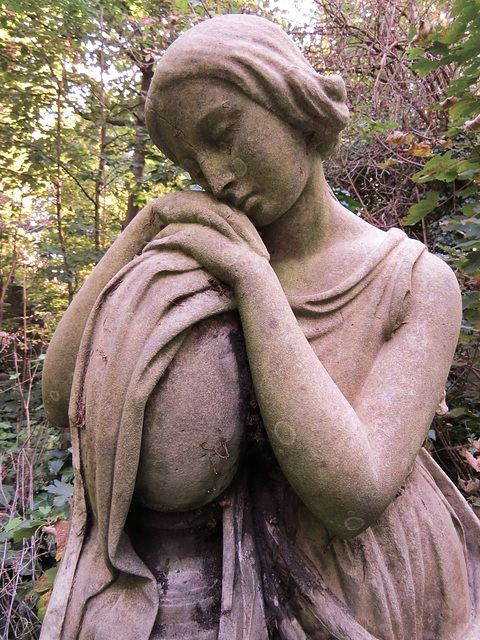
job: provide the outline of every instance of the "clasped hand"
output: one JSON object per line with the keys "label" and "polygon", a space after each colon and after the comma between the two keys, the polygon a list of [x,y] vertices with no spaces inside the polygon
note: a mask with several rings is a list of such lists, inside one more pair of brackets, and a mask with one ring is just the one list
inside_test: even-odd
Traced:
{"label": "clasped hand", "polygon": [[161,244],[166,248],[179,249],[196,260],[210,273],[234,288],[243,275],[259,267],[261,263],[268,264],[269,255],[254,225],[243,212],[218,201],[210,193],[195,191],[178,192],[159,198],[151,203],[151,212],[164,226],[155,237],[156,245]]}

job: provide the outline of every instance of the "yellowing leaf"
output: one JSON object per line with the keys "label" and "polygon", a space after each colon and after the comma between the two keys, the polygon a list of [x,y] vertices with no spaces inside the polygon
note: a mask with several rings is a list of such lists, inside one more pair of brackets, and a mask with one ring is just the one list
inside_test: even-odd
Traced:
{"label": "yellowing leaf", "polygon": [[54,525],[56,535],[57,539],[57,543],[56,560],[59,561],[62,557],[66,545],[70,523],[64,520],[57,520]]}
{"label": "yellowing leaf", "polygon": [[439,147],[444,148],[449,148],[451,147],[453,143],[451,139],[449,138],[441,138],[437,143]]}
{"label": "yellowing leaf", "polygon": [[48,573],[44,573],[35,583],[33,587],[34,591],[38,593],[43,593],[49,590],[52,586],[53,582],[51,578]]}
{"label": "yellowing leaf", "polygon": [[377,163],[377,166],[381,168],[386,168],[398,164],[398,160],[394,158],[388,158],[387,162],[383,163]]}
{"label": "yellowing leaf", "polygon": [[42,594],[39,598],[37,605],[37,611],[40,622],[43,622],[46,612],[51,595],[51,591]]}
{"label": "yellowing leaf", "polygon": [[387,136],[386,140],[386,144],[397,145],[409,144],[413,138],[413,135],[411,134],[404,133],[400,131],[393,131]]}
{"label": "yellowing leaf", "polygon": [[47,534],[55,536],[57,539],[57,545],[56,560],[59,561],[63,554],[66,544],[68,535],[69,527],[69,522],[65,520],[57,519],[52,526],[43,526],[43,532]]}
{"label": "yellowing leaf", "polygon": [[37,603],[37,611],[40,621],[43,621],[48,604],[52,591],[55,578],[58,571],[58,565],[47,570],[34,585],[33,589],[39,596]]}
{"label": "yellowing leaf", "polygon": [[447,98],[439,103],[442,108],[445,109],[449,109],[455,104],[459,101],[459,98],[458,98],[454,96]]}
{"label": "yellowing leaf", "polygon": [[480,472],[480,460],[478,460],[474,457],[470,451],[466,450],[464,455],[467,461],[470,465],[475,471]]}
{"label": "yellowing leaf", "polygon": [[406,151],[407,154],[412,155],[418,157],[424,157],[428,156],[431,152],[431,145],[429,142],[425,141],[418,143],[415,141],[413,141],[410,147]]}
{"label": "yellowing leaf", "polygon": [[433,33],[435,29],[433,25],[427,20],[425,21],[421,20],[420,23],[419,30],[417,36],[417,42],[427,42]]}
{"label": "yellowing leaf", "polygon": [[468,481],[469,482],[463,481],[460,477],[459,479],[460,483],[465,493],[469,495],[473,495],[477,493],[480,488],[480,481],[479,479]]}

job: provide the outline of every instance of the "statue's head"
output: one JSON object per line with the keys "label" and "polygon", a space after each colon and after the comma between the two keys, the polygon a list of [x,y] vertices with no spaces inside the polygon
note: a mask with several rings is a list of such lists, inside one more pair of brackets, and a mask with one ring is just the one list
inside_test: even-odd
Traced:
{"label": "statue's head", "polygon": [[273,113],[304,134],[311,149],[316,149],[326,158],[337,143],[339,134],[348,122],[349,115],[344,82],[339,75],[324,76],[317,73],[290,38],[280,27],[265,19],[252,15],[227,14],[203,22],[183,33],[166,51],[160,61],[154,76],[147,100],[146,117],[149,133],[155,143],[162,149],[162,119],[155,117],[162,112],[162,104],[170,86],[196,78],[215,79],[230,82],[242,91],[252,100]]}
{"label": "statue's head", "polygon": [[299,195],[309,174],[312,157],[319,155],[325,159],[335,146],[340,132],[348,121],[344,81],[338,76],[322,76],[314,70],[288,36],[272,22],[254,16],[229,14],[205,21],[182,34],[166,51],[158,64],[147,99],[146,116],[148,131],[155,144],[177,164],[185,168],[199,184],[220,199],[224,199],[244,210],[259,227],[267,224]]}

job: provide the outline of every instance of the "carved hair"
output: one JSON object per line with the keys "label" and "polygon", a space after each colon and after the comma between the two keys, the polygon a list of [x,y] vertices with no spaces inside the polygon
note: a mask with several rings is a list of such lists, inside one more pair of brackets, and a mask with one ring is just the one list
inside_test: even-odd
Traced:
{"label": "carved hair", "polygon": [[162,95],[170,86],[186,80],[203,77],[223,80],[234,84],[255,102],[273,113],[296,129],[304,133],[309,147],[317,149],[323,157],[327,157],[337,143],[339,134],[348,122],[349,112],[345,102],[346,94],[344,82],[339,75],[323,76],[317,73],[289,37],[278,26],[267,20],[256,16],[229,14],[206,20],[182,34],[166,51],[160,61],[153,78],[146,105],[146,121],[151,138],[157,146],[164,149],[161,118],[157,117],[162,111]]}

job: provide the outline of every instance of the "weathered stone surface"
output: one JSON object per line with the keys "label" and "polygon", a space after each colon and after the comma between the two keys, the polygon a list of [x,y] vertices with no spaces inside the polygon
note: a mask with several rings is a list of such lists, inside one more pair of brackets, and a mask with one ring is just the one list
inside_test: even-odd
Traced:
{"label": "weathered stone surface", "polygon": [[448,266],[398,230],[382,233],[346,210],[332,197],[322,168],[348,118],[342,79],[317,75],[280,28],[253,16],[224,16],[202,23],[181,36],[162,57],[147,101],[146,118],[152,139],[165,153],[191,173],[205,192],[176,193],[151,202],[132,222],[100,262],[61,321],[48,352],[44,382],[45,404],[53,423],[64,425],[69,401],[76,483],[72,528],[42,632],[42,640],[160,640],[303,639],[378,640],[472,640],[480,636],[478,521],[458,492],[421,447],[442,396],[459,329],[461,309],[458,286]]}

